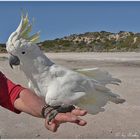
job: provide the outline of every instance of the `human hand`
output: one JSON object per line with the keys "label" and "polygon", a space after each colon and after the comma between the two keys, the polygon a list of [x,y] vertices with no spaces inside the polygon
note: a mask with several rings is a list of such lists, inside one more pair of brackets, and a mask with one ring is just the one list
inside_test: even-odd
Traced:
{"label": "human hand", "polygon": [[47,117],[45,120],[45,127],[49,130],[53,132],[56,132],[58,128],[60,125],[60,124],[68,122],[77,124],[77,125],[81,126],[85,126],[87,123],[87,122],[79,117],[79,116],[83,116],[87,114],[87,112],[88,111],[84,110],[77,108],[76,108],[70,112],[64,113],[58,113],[55,117],[55,118],[51,120],[52,121],[48,123]]}

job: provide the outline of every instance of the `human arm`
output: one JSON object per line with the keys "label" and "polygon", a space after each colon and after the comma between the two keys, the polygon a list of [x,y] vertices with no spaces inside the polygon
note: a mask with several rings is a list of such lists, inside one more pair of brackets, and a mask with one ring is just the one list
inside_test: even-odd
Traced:
{"label": "human arm", "polygon": [[[21,111],[29,114],[36,117],[42,117],[42,116],[41,112],[43,107],[45,104],[44,100],[43,100],[36,95],[31,91],[29,89],[25,89],[21,91],[19,95],[19,98],[16,99],[14,103],[15,108]],[[81,126],[83,126],[87,123],[79,117],[77,116],[83,116],[87,113],[85,112],[87,111],[79,109],[75,109],[70,112],[66,113],[58,113],[54,119],[48,124],[47,119],[45,119],[45,127],[51,131],[55,132],[61,123],[63,123],[68,122],[77,124]]]}
{"label": "human arm", "polygon": [[[16,113],[24,112],[36,117],[40,117],[41,119],[42,115],[41,112],[43,107],[45,104],[44,100],[43,100],[39,97],[33,92],[32,91],[14,83],[7,78],[1,71],[0,74],[0,105],[7,109],[8,109]],[[47,119],[45,119],[45,127],[53,132],[56,131],[60,124],[66,122],[76,123],[81,126],[86,124],[86,122],[77,117],[80,116],[82,116],[86,114],[86,111],[78,109],[76,109],[71,112],[67,113],[60,113],[52,120],[50,124],[47,123]]]}

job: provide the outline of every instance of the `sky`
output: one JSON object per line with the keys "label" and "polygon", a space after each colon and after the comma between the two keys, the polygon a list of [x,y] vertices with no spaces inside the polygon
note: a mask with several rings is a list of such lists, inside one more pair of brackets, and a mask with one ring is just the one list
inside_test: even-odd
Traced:
{"label": "sky", "polygon": [[0,1],[0,42],[5,43],[10,35],[17,27],[20,21],[21,15],[22,10],[27,11],[31,22],[34,17],[33,32],[41,31],[41,41],[54,39],[59,38],[73,34],[78,34],[87,32],[106,31],[113,32],[115,33],[121,31],[125,31],[140,32],[140,1],[134,2],[112,2],[99,1],[97,2],[93,1],[85,2],[84,1],[80,2],[73,1],[69,2],[64,1],[62,2],[55,1],[51,2],[47,1],[37,2],[38,1],[32,2],[34,1],[26,2],[4,2]]}

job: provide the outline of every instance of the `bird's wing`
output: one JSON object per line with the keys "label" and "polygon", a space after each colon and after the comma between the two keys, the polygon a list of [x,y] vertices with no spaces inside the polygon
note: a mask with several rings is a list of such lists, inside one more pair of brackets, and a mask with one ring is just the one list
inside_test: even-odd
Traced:
{"label": "bird's wing", "polygon": [[109,101],[116,103],[120,103],[124,102],[124,100],[119,98],[119,95],[112,93],[109,89],[99,82],[91,78],[86,77],[88,76],[83,76],[80,74],[76,73],[72,73],[67,77],[57,77],[57,79],[55,80],[49,85],[47,94],[46,95],[46,102],[51,105],[54,106],[64,104],[74,104],[84,109],[88,110],[88,112],[92,114],[96,114],[102,111],[104,111],[104,108],[103,108],[107,103]]}
{"label": "bird's wing", "polygon": [[109,84],[114,84],[119,85],[120,82],[121,84],[121,80],[116,78],[114,78],[110,75],[112,74],[110,74],[106,71],[102,71],[98,68],[87,68],[83,69],[76,69],[75,71],[85,75],[89,77],[90,78],[92,78],[98,81],[102,84],[104,85]]}

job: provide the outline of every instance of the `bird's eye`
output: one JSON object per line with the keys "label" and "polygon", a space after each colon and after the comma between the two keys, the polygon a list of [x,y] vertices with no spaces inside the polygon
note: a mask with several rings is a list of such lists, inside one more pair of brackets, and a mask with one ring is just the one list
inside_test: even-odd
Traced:
{"label": "bird's eye", "polygon": [[23,51],[22,54],[25,54],[25,51]]}

